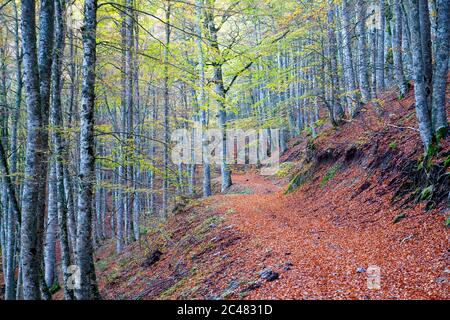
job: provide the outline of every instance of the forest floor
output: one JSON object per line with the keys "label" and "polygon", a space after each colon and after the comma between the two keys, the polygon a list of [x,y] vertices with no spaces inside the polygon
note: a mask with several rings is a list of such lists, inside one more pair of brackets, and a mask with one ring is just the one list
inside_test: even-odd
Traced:
{"label": "forest floor", "polygon": [[[101,291],[105,299],[450,299],[449,283],[450,267],[449,229],[444,224],[450,213],[445,198],[433,204],[432,210],[424,210],[431,203],[413,203],[405,200],[411,192],[399,192],[415,171],[406,169],[416,166],[422,152],[420,139],[416,127],[413,92],[399,102],[394,92],[387,92],[378,105],[368,104],[359,119],[344,124],[338,129],[324,127],[317,138],[303,137],[291,142],[278,176],[263,177],[256,171],[233,173],[234,185],[227,194],[191,201],[165,223],[152,220],[140,242],[130,245],[120,256],[114,255],[114,243],[106,244],[95,256]],[[380,267],[381,285],[380,289],[368,289],[368,266]],[[438,156],[448,161],[450,144],[447,140]],[[298,185],[291,193],[286,193],[290,179],[296,180]],[[448,194],[448,178],[441,187]]]}

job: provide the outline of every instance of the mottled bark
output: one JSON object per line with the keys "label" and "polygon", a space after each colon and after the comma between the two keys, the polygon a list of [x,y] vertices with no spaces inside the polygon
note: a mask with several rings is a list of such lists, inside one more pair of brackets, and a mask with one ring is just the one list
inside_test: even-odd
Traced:
{"label": "mottled bark", "polygon": [[358,41],[359,63],[359,79],[360,87],[362,102],[365,103],[369,102],[371,98],[371,94],[370,90],[368,68],[369,63],[367,51],[366,32],[366,20],[367,10],[366,5],[364,0],[357,0],[356,6],[357,14],[357,25]]}
{"label": "mottled bark", "polygon": [[432,92],[433,70],[432,46],[431,37],[431,27],[430,16],[429,11],[428,0],[419,0],[419,15],[414,18],[418,18],[420,22],[420,31],[422,54],[423,64],[424,68],[425,86],[425,91],[427,99],[427,107],[431,113],[432,99]]}
{"label": "mottled bark", "polygon": [[412,41],[411,46],[413,61],[414,83],[414,88],[416,104],[416,111],[419,127],[421,137],[425,147],[425,151],[427,151],[431,143],[433,134],[432,129],[431,117],[427,105],[427,99],[425,75],[425,69],[423,64],[422,45],[420,30],[420,23],[417,18],[419,15],[419,0],[409,0],[410,10],[409,22],[411,29],[411,39]]}
{"label": "mottled bark", "polygon": [[84,6],[84,25],[82,28],[83,50],[83,56],[82,75],[83,73],[80,119],[80,186],[78,200],[78,220],[77,249],[76,262],[80,272],[79,286],[75,290],[75,295],[78,300],[94,299],[99,298],[99,294],[96,279],[93,257],[92,232],[93,202],[93,188],[95,180],[94,137],[95,78],[96,54],[96,29],[97,23],[96,18],[97,0],[86,0]]}
{"label": "mottled bark", "polygon": [[[51,85],[51,71],[54,42],[54,0],[42,0],[41,4],[39,20],[39,39],[38,58],[40,86],[41,110],[41,117],[42,124],[41,131],[39,135],[39,174],[40,174],[38,200],[37,205],[38,215],[37,219],[38,255],[38,259],[42,260],[42,251],[44,240],[44,215],[46,211],[46,199],[47,177],[48,168],[49,134],[48,126],[49,122],[50,95]],[[51,297],[42,275],[41,282],[41,294],[44,299],[50,299]],[[41,261],[41,266],[39,270],[43,270],[43,265]]]}
{"label": "mottled bark", "polygon": [[355,79],[351,49],[350,19],[349,18],[349,8],[346,0],[342,0],[342,12],[343,26],[342,30],[343,52],[344,71],[346,75],[345,77],[347,85],[347,93],[350,116],[354,117],[359,113],[360,109],[360,99],[357,90]]}
{"label": "mottled bark", "polygon": [[44,246],[44,272],[46,285],[50,288],[58,283],[56,272],[56,240],[58,220],[57,203],[57,194],[56,171],[56,167],[54,163],[51,163],[48,185],[48,212],[46,226],[46,230]]}
{"label": "mottled bark", "polygon": [[408,85],[405,79],[404,74],[403,66],[402,49],[402,32],[403,34],[402,18],[400,6],[400,0],[393,0],[393,15],[394,19],[393,42],[393,48],[394,70],[396,83],[399,88],[401,97],[404,97],[408,89]]}
{"label": "mottled bark", "polygon": [[200,88],[198,96],[198,104],[201,111],[202,135],[202,143],[203,165],[203,196],[207,197],[211,196],[211,171],[210,167],[209,158],[206,153],[207,153],[207,137],[204,131],[208,125],[207,120],[206,108],[205,75],[205,62],[203,48],[202,43],[203,35],[202,28],[203,4],[203,0],[197,0],[196,3],[196,41],[198,52],[198,72],[199,76]]}
{"label": "mottled bark", "polygon": [[377,64],[376,69],[377,74],[376,78],[377,86],[376,84],[378,94],[385,90],[385,75],[384,77],[385,69],[385,30],[386,26],[385,13],[385,0],[379,0],[380,22],[379,36],[378,47]]}
{"label": "mottled bark", "polygon": [[[35,0],[22,0],[21,25],[22,35],[24,72],[27,112],[28,117],[27,124],[27,134],[25,176],[23,189],[22,204],[21,245],[21,255],[24,299],[30,300],[35,299],[40,299],[40,279],[43,225],[44,217],[44,209],[42,204],[44,203],[43,182],[46,178],[42,172],[44,159],[42,153],[44,131],[46,130],[41,107],[40,83],[36,39]],[[53,25],[53,5],[48,2],[43,2],[40,9],[49,13],[41,15],[41,24]],[[41,29],[41,39],[45,38],[45,33],[49,29]]]}
{"label": "mottled bark", "polygon": [[437,0],[436,6],[437,8],[437,23],[436,38],[435,73],[433,79],[433,93],[432,116],[432,120],[433,128],[439,139],[446,136],[448,132],[448,121],[446,111],[446,93],[448,69],[449,60],[450,44],[450,2],[447,0]]}
{"label": "mottled bark", "polygon": [[232,185],[231,170],[226,160],[227,154],[227,136],[226,132],[227,124],[227,115],[225,107],[226,92],[224,86],[222,66],[223,62],[221,60],[221,53],[218,41],[218,30],[215,24],[214,17],[212,10],[211,3],[208,3],[209,7],[206,15],[206,19],[205,23],[209,32],[209,44],[212,52],[212,56],[216,58],[213,62],[213,72],[212,83],[214,84],[216,99],[218,106],[218,121],[222,136],[221,165],[221,191],[224,192]]}
{"label": "mottled bark", "polygon": [[68,270],[71,263],[67,218],[68,214],[64,178],[64,164],[66,149],[66,142],[62,133],[63,128],[61,96],[62,88],[62,64],[64,52],[65,24],[66,5],[65,0],[55,0],[55,45],[52,69],[52,95],[51,116],[53,147],[53,151],[55,155],[55,180],[57,207],[57,212],[59,231],[59,237],[61,252],[61,261],[63,277],[64,295],[66,300],[73,300],[73,291],[69,286],[69,277],[70,275]]}
{"label": "mottled bark", "polygon": [[169,138],[170,140],[169,133],[169,102],[170,104],[169,97],[169,50],[171,29],[170,25],[171,9],[171,4],[169,0],[165,9],[165,17],[166,21],[165,26],[164,59],[164,86],[163,90],[164,100],[163,119],[164,127],[164,138],[163,163],[164,167],[163,188],[163,193],[162,214],[163,218],[167,218],[168,214],[169,188]]}

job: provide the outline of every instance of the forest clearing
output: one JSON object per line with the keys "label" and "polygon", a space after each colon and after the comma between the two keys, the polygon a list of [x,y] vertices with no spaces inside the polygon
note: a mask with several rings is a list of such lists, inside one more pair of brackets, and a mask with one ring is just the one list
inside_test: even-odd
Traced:
{"label": "forest clearing", "polygon": [[[105,0],[0,0],[0,300],[253,300],[449,300],[450,156],[449,103],[450,1],[446,0]],[[259,305],[261,315],[273,309],[271,305]],[[186,303],[180,313],[194,312]]]}

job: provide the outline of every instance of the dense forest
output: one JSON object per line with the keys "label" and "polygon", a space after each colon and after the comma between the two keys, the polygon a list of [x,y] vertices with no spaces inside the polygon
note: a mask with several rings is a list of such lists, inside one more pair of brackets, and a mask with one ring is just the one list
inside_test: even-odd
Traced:
{"label": "dense forest", "polygon": [[[416,175],[421,187],[419,198],[434,198],[433,210],[449,199],[449,171],[447,87],[450,45],[450,2],[446,0],[140,0],[99,1],[95,0],[0,0],[0,199],[1,297],[7,300],[65,299],[88,300],[105,298],[97,255],[108,247],[113,255],[122,256],[135,245],[146,246],[150,226],[165,228],[194,199],[202,201],[229,193],[236,181],[246,183],[241,173],[260,171],[268,158],[278,155],[274,176],[295,169],[277,162],[296,147],[304,146],[301,152],[312,153],[325,132],[351,132],[348,127],[360,122],[364,125],[371,121],[372,112],[382,120],[384,108],[397,103],[398,113],[404,100],[412,99],[412,124],[390,124],[392,130],[400,130],[410,137],[418,137],[412,148],[413,159],[426,174]],[[179,132],[186,146],[181,161],[177,158],[175,132]],[[322,182],[323,188],[339,169],[335,165]],[[160,259],[161,251],[152,251],[151,266]],[[386,103],[386,93],[393,93],[395,98]],[[296,176],[289,186],[302,184]],[[397,149],[397,143],[388,142],[391,149]]]}

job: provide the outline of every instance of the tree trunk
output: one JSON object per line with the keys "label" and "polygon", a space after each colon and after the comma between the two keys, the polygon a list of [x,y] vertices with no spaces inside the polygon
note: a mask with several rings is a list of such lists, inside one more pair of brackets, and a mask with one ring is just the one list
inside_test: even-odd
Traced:
{"label": "tree trunk", "polygon": [[86,300],[99,298],[99,294],[97,285],[93,258],[92,231],[93,187],[95,180],[94,137],[95,76],[96,54],[96,20],[97,0],[86,0],[84,7],[84,26],[82,27],[83,39],[83,74],[81,104],[80,125],[80,182],[81,186],[79,190],[78,203],[78,221],[77,250],[76,261],[80,271],[79,285],[75,290],[75,295],[78,300]]}
{"label": "tree trunk", "polygon": [[203,0],[197,0],[196,5],[196,34],[197,32],[196,42],[198,50],[198,71],[199,75],[200,89],[198,97],[198,104],[201,111],[202,135],[202,143],[203,165],[203,196],[207,197],[211,196],[211,172],[210,167],[209,158],[206,153],[207,151],[207,137],[204,131],[205,131],[208,124],[207,119],[206,109],[207,107],[206,103],[205,88],[205,69],[204,54],[202,44],[203,34],[202,30]]}
{"label": "tree trunk", "polygon": [[[36,40],[35,0],[22,0],[21,25],[22,33],[23,57],[26,99],[28,119],[27,126],[26,161],[22,201],[21,246],[21,255],[24,299],[31,300],[40,299],[40,279],[42,243],[44,208],[44,197],[43,188],[46,184],[41,181],[46,181],[46,168],[46,162],[43,155],[43,137],[46,130],[44,118],[48,115],[42,115],[39,68]],[[41,29],[41,45],[45,44],[44,39],[51,41],[52,36],[45,34],[51,31],[53,36],[53,28],[49,26],[53,24],[53,1],[46,1],[41,3],[41,25],[48,27]],[[44,52],[45,46],[40,48]]]}
{"label": "tree trunk", "polygon": [[416,104],[416,110],[419,126],[420,134],[425,147],[425,152],[427,152],[432,140],[433,133],[431,119],[427,103],[427,99],[425,75],[425,69],[423,64],[422,45],[420,30],[420,23],[417,18],[419,15],[419,0],[409,0],[410,6],[410,15],[411,39],[412,41],[411,46],[413,61],[414,83],[414,88]]}
{"label": "tree trunk", "polygon": [[376,75],[377,83],[377,93],[379,94],[385,90],[385,75],[384,77],[385,69],[385,56],[384,52],[385,48],[385,27],[386,29],[385,20],[385,0],[379,0],[380,22],[379,38],[378,47],[377,64],[376,68],[377,76]]}
{"label": "tree trunk", "polygon": [[359,63],[359,70],[360,88],[362,100],[363,103],[368,103],[371,99],[370,87],[369,83],[368,64],[367,46],[366,37],[366,18],[367,12],[366,5],[364,0],[357,0],[357,25],[358,41]]}
{"label": "tree trunk", "polygon": [[346,75],[347,89],[348,102],[350,109],[350,114],[353,118],[355,116],[359,113],[360,105],[360,101],[357,92],[356,93],[357,88],[356,87],[354,71],[352,62],[353,62],[351,51],[351,38],[350,29],[349,8],[346,0],[342,0],[342,5],[343,33],[342,37],[343,43],[344,63],[343,67]]}
{"label": "tree trunk", "polygon": [[408,89],[408,85],[405,79],[404,75],[402,53],[402,33],[403,29],[402,24],[402,17],[400,7],[400,0],[394,0],[393,3],[394,27],[393,34],[393,52],[394,66],[395,78],[400,91],[400,96],[403,97],[406,95]]}
{"label": "tree trunk", "polygon": [[169,124],[169,76],[168,72],[169,55],[169,49],[171,28],[170,27],[171,5],[170,1],[168,1],[165,13],[166,13],[165,33],[164,54],[164,109],[163,113],[164,129],[164,166],[163,189],[163,193],[162,214],[163,218],[167,218],[168,214],[169,188],[169,129],[170,131]]}
{"label": "tree trunk", "polygon": [[221,192],[225,192],[232,184],[231,171],[227,162],[227,136],[226,132],[227,124],[227,115],[225,107],[226,92],[224,86],[222,67],[221,54],[218,41],[218,30],[215,25],[211,4],[206,15],[207,19],[205,22],[209,31],[209,44],[213,52],[212,56],[216,58],[213,64],[213,75],[212,82],[215,87],[215,93],[218,106],[218,121],[222,136],[221,157]]}
{"label": "tree trunk", "polygon": [[329,58],[330,78],[331,82],[330,86],[331,94],[332,119],[334,123],[332,124],[337,125],[341,121],[344,116],[344,111],[340,102],[340,98],[338,98],[338,94],[340,86],[338,72],[338,66],[336,54],[337,54],[336,36],[335,34],[336,26],[335,21],[334,6],[332,2],[333,1],[329,1],[330,7],[328,14],[328,36],[329,46],[328,50]]}
{"label": "tree trunk", "polygon": [[420,32],[422,52],[422,56],[424,68],[425,86],[425,91],[427,99],[427,107],[431,113],[432,101],[432,92],[433,70],[433,66],[431,34],[431,27],[430,16],[429,11],[428,0],[419,0],[419,15],[415,18],[419,17],[420,23]]}
{"label": "tree trunk", "polygon": [[48,213],[46,227],[46,232],[44,248],[44,252],[45,280],[46,284],[49,288],[57,284],[58,282],[56,271],[56,239],[58,220],[57,203],[57,199],[56,168],[55,164],[51,162],[50,167],[50,171],[48,187]]}
{"label": "tree trunk", "polygon": [[52,77],[53,83],[52,90],[51,123],[53,128],[52,135],[54,145],[55,163],[55,180],[57,207],[57,217],[59,228],[59,238],[61,250],[61,259],[63,276],[64,294],[66,300],[73,300],[73,291],[69,286],[69,267],[71,264],[67,218],[68,213],[64,180],[64,169],[65,153],[67,152],[65,139],[61,133],[64,128],[62,118],[61,94],[62,90],[62,65],[64,52],[66,1],[55,0],[55,46],[52,69]]}
{"label": "tree trunk", "polygon": [[436,54],[435,73],[433,79],[433,92],[432,119],[433,127],[438,139],[446,137],[448,133],[448,123],[446,111],[446,92],[448,69],[450,46],[450,2],[447,0],[437,0],[437,15]]}

